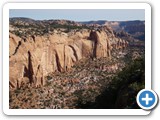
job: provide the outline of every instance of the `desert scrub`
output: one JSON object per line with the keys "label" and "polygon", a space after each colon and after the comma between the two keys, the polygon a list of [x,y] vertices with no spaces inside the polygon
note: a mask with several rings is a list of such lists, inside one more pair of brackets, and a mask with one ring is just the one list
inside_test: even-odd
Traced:
{"label": "desert scrub", "polygon": [[[139,108],[136,103],[136,96],[139,90],[143,89],[145,85],[145,63],[144,58],[139,58],[135,60],[130,62],[123,70],[119,72],[103,90],[100,95],[95,98],[95,102],[88,102],[84,103],[82,97],[83,94],[81,92],[79,99],[77,106],[79,108],[91,108],[98,109],[96,108],[103,109],[112,109],[117,108],[115,109],[122,108],[120,109],[127,108]],[[89,99],[88,97],[87,99]]]}

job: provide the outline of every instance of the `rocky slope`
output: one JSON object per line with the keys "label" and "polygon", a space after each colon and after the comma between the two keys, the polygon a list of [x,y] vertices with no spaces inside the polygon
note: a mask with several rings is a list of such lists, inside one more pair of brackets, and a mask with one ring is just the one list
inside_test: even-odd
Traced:
{"label": "rocky slope", "polygon": [[72,71],[64,72],[57,72],[50,74],[47,75],[46,80],[46,84],[42,87],[34,87],[25,85],[15,90],[10,90],[10,108],[20,108],[24,109],[26,108],[30,109],[37,108],[42,108],[46,109],[47,108],[53,109],[64,108],[62,109],[71,108],[76,108],[76,104],[81,101],[81,102],[94,101],[95,97],[101,93],[102,89],[106,84],[110,83],[110,79],[117,70],[120,65],[116,63],[116,61],[112,62],[106,58],[101,58],[99,59],[94,59],[96,60],[88,59],[82,59],[78,61],[77,62],[72,68]]}

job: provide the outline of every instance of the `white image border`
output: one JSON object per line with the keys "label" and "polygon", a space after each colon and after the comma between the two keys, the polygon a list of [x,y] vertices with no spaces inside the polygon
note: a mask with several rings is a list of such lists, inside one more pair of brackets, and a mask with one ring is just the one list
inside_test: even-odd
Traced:
{"label": "white image border", "polygon": [[151,112],[140,109],[9,109],[9,10],[12,9],[144,9],[145,11],[145,89],[151,89],[151,6],[147,3],[6,3],[3,7],[3,112],[7,115],[147,115]]}

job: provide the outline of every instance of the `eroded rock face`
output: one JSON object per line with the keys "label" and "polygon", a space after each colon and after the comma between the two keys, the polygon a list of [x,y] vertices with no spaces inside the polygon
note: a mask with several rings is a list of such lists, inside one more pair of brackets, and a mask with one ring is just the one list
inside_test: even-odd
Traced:
{"label": "eroded rock face", "polygon": [[[113,49],[117,47],[117,49],[126,47],[127,43],[123,40],[114,42],[114,45],[111,41],[111,37],[108,37],[107,33],[103,30],[99,31],[95,31],[83,30],[79,32],[67,33],[69,34],[63,33],[56,33],[51,35],[41,36],[32,36],[25,38],[21,38],[14,35],[10,33],[9,37],[10,41],[10,56],[9,63],[10,61],[9,67],[10,73],[10,88],[15,88],[19,87],[23,84],[29,84],[35,86],[41,86],[45,84],[45,80],[44,77],[48,75],[50,73],[58,71],[60,72],[69,71],[71,68],[75,63],[77,61],[81,59],[90,57],[94,58],[99,58],[104,57],[111,58],[111,49]],[[114,37],[113,39],[118,39]]]}
{"label": "eroded rock face", "polygon": [[103,31],[97,32],[99,31],[91,31],[90,35],[90,39],[94,41],[94,47],[93,54],[94,54],[96,58],[106,57],[110,57],[108,58],[112,57],[110,55],[110,44],[107,34]]}
{"label": "eroded rock face", "polygon": [[10,33],[9,37],[10,41],[9,46],[10,50],[9,51],[9,56],[14,55],[14,54],[18,48],[18,47],[21,43],[21,39],[15,35],[11,33]]}

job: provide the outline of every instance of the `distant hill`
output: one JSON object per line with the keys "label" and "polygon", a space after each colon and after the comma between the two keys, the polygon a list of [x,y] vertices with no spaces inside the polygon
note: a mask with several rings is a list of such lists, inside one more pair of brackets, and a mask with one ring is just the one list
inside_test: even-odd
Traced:
{"label": "distant hill", "polygon": [[110,27],[115,31],[118,33],[125,32],[132,35],[135,39],[138,39],[144,41],[145,39],[145,21],[136,20],[134,21],[109,21],[103,20],[100,20],[96,21],[91,21],[81,22],[79,23],[90,25],[96,24],[101,25],[106,25]]}
{"label": "distant hill", "polygon": [[69,20],[65,20],[61,19],[61,20],[56,19],[58,20],[53,19],[49,20],[36,20],[28,18],[21,17],[17,17],[15,18],[10,18],[10,25],[17,27],[20,27],[27,28],[31,26],[34,28],[37,28],[37,30],[41,30],[46,31],[46,28],[52,30],[52,28],[65,28],[74,29],[89,28],[93,28],[90,26],[106,26],[104,25],[111,27],[116,33],[118,37],[123,37],[127,39],[129,39],[128,36],[130,36],[134,39],[144,41],[145,39],[145,21],[136,20],[134,21],[109,21],[105,20],[89,21],[78,22]]}
{"label": "distant hill", "polygon": [[60,20],[56,19],[58,20],[53,19],[47,20],[36,20],[28,18],[18,17],[14,18],[10,18],[9,20],[10,24],[10,32],[11,32],[21,37],[21,36],[32,35],[41,35],[51,32],[49,31],[53,32],[54,30],[61,29],[61,31],[65,32],[69,32],[71,30],[76,29],[74,30],[79,29],[81,29],[86,28],[87,30],[87,26],[77,22],[68,20],[64,20],[62,19]]}
{"label": "distant hill", "polygon": [[81,22],[79,23],[86,24],[96,24],[103,25],[108,21],[104,20],[99,20],[97,21],[87,21]]}
{"label": "distant hill", "polygon": [[35,20],[30,18],[20,17],[15,17],[8,19],[11,21],[9,22],[17,21],[30,22],[30,23],[33,22],[31,23],[35,22]]}
{"label": "distant hill", "polygon": [[76,25],[81,23],[79,23],[74,21],[59,19],[61,20],[57,19],[43,20],[35,20],[30,18],[18,17],[14,17],[9,19],[11,25],[12,24],[13,25],[17,23],[20,24],[20,23],[24,25],[27,25],[25,24],[30,25],[37,25],[44,26],[45,24],[45,26],[53,24],[69,25]]}

